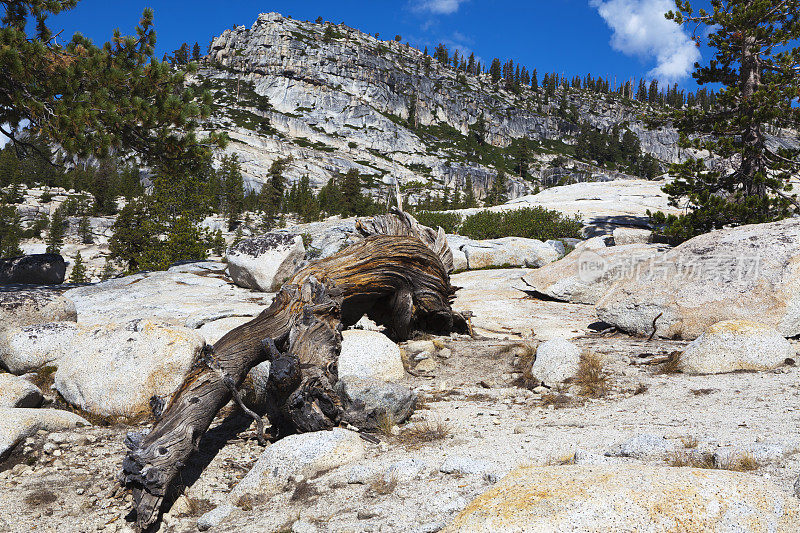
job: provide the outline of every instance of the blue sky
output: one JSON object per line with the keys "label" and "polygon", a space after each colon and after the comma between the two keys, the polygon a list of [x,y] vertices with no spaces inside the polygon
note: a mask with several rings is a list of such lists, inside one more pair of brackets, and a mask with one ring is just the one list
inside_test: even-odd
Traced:
{"label": "blue sky", "polygon": [[697,87],[689,75],[692,64],[700,58],[700,52],[674,23],[663,19],[663,12],[673,7],[672,0],[477,0],[315,1],[253,1],[231,0],[224,2],[204,0],[138,1],[81,0],[76,8],[52,19],[52,27],[64,30],[65,36],[79,30],[99,44],[109,38],[114,28],[119,27],[124,34],[132,33],[143,7],[153,7],[158,38],[158,55],[174,50],[183,42],[199,42],[204,52],[211,38],[233,25],[251,25],[259,12],[274,11],[303,20],[313,20],[320,16],[335,23],[342,22],[368,33],[379,32],[382,38],[389,39],[399,34],[414,46],[431,48],[442,41],[450,48],[472,51],[484,61],[510,58],[540,72],[555,71],[569,76],[591,74],[621,78],[659,77],[663,82],[677,82],[688,89]]}

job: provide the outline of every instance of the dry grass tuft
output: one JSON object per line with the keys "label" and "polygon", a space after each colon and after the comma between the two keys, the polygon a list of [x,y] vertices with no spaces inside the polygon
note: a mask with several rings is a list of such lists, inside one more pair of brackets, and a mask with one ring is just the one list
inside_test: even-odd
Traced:
{"label": "dry grass tuft", "polygon": [[761,465],[752,454],[748,452],[746,452],[730,457],[715,466],[720,469],[742,472],[747,472],[757,470]]}
{"label": "dry grass tuft", "polygon": [[375,495],[387,495],[393,493],[399,483],[394,473],[388,477],[381,475],[375,478],[368,488],[369,492]]}
{"label": "dry grass tuft", "polygon": [[538,380],[534,379],[531,373],[531,369],[536,357],[536,351],[538,344],[526,343],[515,343],[503,347],[500,352],[501,355],[512,353],[514,357],[513,367],[515,372],[522,375],[515,384],[528,389],[532,389],[539,385]]}
{"label": "dry grass tuft", "polygon": [[[235,503],[235,506],[240,508],[244,511],[252,511],[257,505],[265,503],[267,499],[264,495],[259,494],[257,495],[246,494],[239,497]],[[207,502],[210,507],[211,503],[206,500],[202,500],[190,499],[190,502],[200,502],[198,511],[203,508]],[[198,513],[199,514],[204,514],[209,508]]]}
{"label": "dry grass tuft", "polygon": [[683,352],[681,351],[673,351],[668,357],[666,362],[662,364],[658,372],[660,374],[672,374],[681,373],[680,366],[680,362]]}
{"label": "dry grass tuft", "polygon": [[687,467],[708,469],[712,469],[716,468],[712,454],[708,452],[682,451],[675,451],[668,458],[669,466],[678,467]]}
{"label": "dry grass tuft", "polygon": [[[198,517],[215,508],[208,499],[202,498],[188,498],[187,496],[188,509],[179,515],[182,517]],[[237,501],[237,505],[243,509],[247,510],[251,510],[252,506],[248,509],[241,505]],[[239,502],[245,498],[251,498],[248,496],[244,496],[239,499]]]}
{"label": "dry grass tuft", "polygon": [[414,368],[415,364],[410,353],[404,348],[400,347],[401,360],[403,365],[406,372],[410,372]]}
{"label": "dry grass tuft", "polygon": [[649,386],[643,383],[639,383],[637,387],[632,394],[636,395],[640,395],[645,393],[649,390]]}
{"label": "dry grass tuft", "polygon": [[414,407],[414,411],[425,410],[429,410],[431,401],[439,401],[435,396],[429,396],[421,394],[418,394]]}
{"label": "dry grass tuft", "polygon": [[747,472],[755,470],[762,466],[751,453],[747,452],[732,456],[722,461],[715,461],[714,456],[711,452],[700,452],[695,450],[687,451],[674,451],[668,459],[670,466],[679,467],[687,467],[725,470],[741,472]]}
{"label": "dry grass tuft", "polygon": [[438,420],[427,420],[416,423],[406,429],[399,435],[399,439],[402,444],[413,448],[417,448],[425,444],[445,439],[450,435],[451,431],[450,427],[445,422]]}
{"label": "dry grass tuft", "polygon": [[571,404],[572,399],[569,395],[559,392],[552,392],[543,394],[541,398],[542,406],[546,407],[552,405],[556,408],[560,408],[565,407]]}
{"label": "dry grass tuft", "polygon": [[22,501],[30,507],[36,507],[45,506],[55,502],[59,499],[56,494],[44,488],[40,488],[27,493]]}
{"label": "dry grass tuft", "polygon": [[490,395],[485,393],[475,393],[471,394],[467,394],[463,396],[464,401],[477,402],[484,402],[489,401],[493,402],[496,401],[496,397]]}
{"label": "dry grass tuft", "polygon": [[571,465],[575,464],[575,451],[570,451],[572,452],[567,452],[555,457],[551,457],[546,461],[545,466],[556,466]]}
{"label": "dry grass tuft", "polygon": [[679,438],[680,439],[685,449],[694,449],[698,447],[699,442],[697,438],[693,436],[687,436]]}
{"label": "dry grass tuft", "polygon": [[606,395],[610,386],[609,374],[604,369],[604,365],[602,357],[592,351],[587,351],[581,354],[578,371],[573,380],[573,381],[579,388],[581,395],[593,398],[599,398]]}
{"label": "dry grass tuft", "polygon": [[386,412],[380,418],[377,425],[376,430],[380,433],[386,437],[392,437],[393,435],[392,431],[395,425],[395,421],[394,417],[392,413]]}

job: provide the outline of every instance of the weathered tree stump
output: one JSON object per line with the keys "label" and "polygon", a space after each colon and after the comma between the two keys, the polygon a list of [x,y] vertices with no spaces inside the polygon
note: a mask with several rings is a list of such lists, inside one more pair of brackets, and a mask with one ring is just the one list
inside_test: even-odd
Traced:
{"label": "weathered tree stump", "polygon": [[448,274],[454,271],[454,260],[444,230],[440,227],[436,230],[420,224],[413,216],[397,208],[393,207],[388,215],[381,215],[370,218],[356,220],[356,229],[364,236],[385,235],[413,236],[418,238],[440,258]]}
{"label": "weathered tree stump", "polygon": [[386,327],[388,335],[396,340],[406,340],[415,332],[447,333],[468,331],[464,317],[452,311],[450,306],[455,290],[450,284],[447,270],[439,256],[418,238],[406,236],[373,235],[331,257],[309,265],[284,284],[270,306],[253,320],[231,331],[205,352],[148,435],[126,441],[130,450],[123,461],[122,482],[132,488],[138,528],[145,529],[157,521],[164,496],[220,409],[228,402],[251,368],[265,360],[270,360],[268,416],[273,427],[283,433],[329,429],[339,424],[342,412],[340,400],[335,391],[338,358],[341,348],[341,330],[354,324],[364,315]]}

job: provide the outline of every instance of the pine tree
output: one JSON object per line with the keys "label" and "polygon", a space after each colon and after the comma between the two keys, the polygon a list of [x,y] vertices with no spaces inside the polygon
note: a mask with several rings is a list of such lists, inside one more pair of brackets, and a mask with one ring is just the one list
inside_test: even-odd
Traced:
{"label": "pine tree", "polygon": [[143,198],[130,201],[119,213],[113,227],[113,234],[109,242],[109,249],[111,257],[123,261],[129,273],[138,272],[144,265],[144,257],[146,250],[154,246],[154,241],[157,236],[156,225],[146,202]]}
{"label": "pine tree", "polygon": [[90,223],[88,216],[85,215],[81,217],[78,228],[78,233],[82,243],[85,244],[93,244],[93,236]]}
{"label": "pine tree", "polygon": [[194,62],[200,62],[201,58],[201,50],[198,42],[195,42],[195,43],[192,49],[192,53],[191,60]]}
{"label": "pine tree", "polygon": [[492,82],[496,84],[499,82],[502,76],[502,69],[500,61],[498,58],[494,58],[491,65],[489,73],[491,77]]}
{"label": "pine tree", "polygon": [[106,257],[103,269],[100,276],[100,281],[105,281],[113,278],[116,274],[113,264],[108,257]]}
{"label": "pine tree", "polygon": [[441,201],[441,209],[444,210],[450,209],[451,206],[450,201],[450,193],[449,188],[445,185],[443,187]]}
{"label": "pine tree", "polygon": [[341,183],[342,205],[339,214],[345,217],[354,216],[363,216],[371,214],[374,207],[373,203],[370,198],[364,195],[362,190],[363,186],[362,179],[357,169],[351,168],[344,176]]}
{"label": "pine tree", "polygon": [[527,86],[530,84],[531,78],[530,80],[530,75],[526,67],[522,67],[521,77],[518,82],[519,85],[523,86]]}
{"label": "pine tree", "polygon": [[648,97],[648,103],[653,104],[657,103],[658,99],[659,92],[658,87],[658,80],[652,80],[649,86]]}
{"label": "pine tree", "polygon": [[539,86],[539,84],[537,75],[537,71],[535,68],[532,74],[531,85],[532,90],[533,90],[538,92]]}
{"label": "pine tree", "polygon": [[239,216],[244,209],[244,202],[245,194],[242,174],[240,165],[237,154],[223,156],[219,171],[222,196],[222,211],[227,215],[229,220],[228,224],[230,229],[234,227]]}
{"label": "pine tree", "polygon": [[309,178],[306,174],[297,182],[293,184],[287,198],[287,210],[296,213],[303,222],[311,222],[319,219],[319,203],[311,188]]}
{"label": "pine tree", "polygon": [[[6,9],[0,24],[0,40],[4,48],[13,52],[0,55],[0,129],[19,150],[36,150],[24,135],[20,136],[15,128],[24,121],[31,123],[27,131],[36,131],[49,142],[57,144],[70,155],[104,157],[110,150],[123,149],[138,152],[149,165],[164,159],[191,157],[200,147],[193,133],[199,119],[210,114],[211,94],[184,87],[185,74],[154,58],[155,38],[152,9],[145,9],[134,37],[126,38],[116,31],[112,42],[100,47],[78,32],[65,44],[59,44],[47,26],[47,16],[75,7],[77,0],[46,1],[34,0],[16,0],[4,3]],[[214,134],[212,141],[222,142],[223,136]],[[30,22],[35,22],[35,29],[26,28]]]}
{"label": "pine tree", "polygon": [[515,155],[516,159],[515,164],[515,169],[523,179],[529,179],[529,172],[528,167],[530,163],[530,159],[529,142],[528,138],[524,137],[517,141],[517,147]]}
{"label": "pine tree", "polygon": [[639,82],[636,95],[636,99],[641,102],[647,101],[648,92],[647,90],[647,86],[643,77]]}
{"label": "pine tree", "polygon": [[435,50],[433,56],[440,64],[445,65],[449,65],[449,53],[447,48],[442,42],[435,47]]}
{"label": "pine tree", "polygon": [[454,183],[454,190],[451,205],[453,209],[459,209],[463,207],[460,189],[455,181]]}
{"label": "pine tree", "polygon": [[273,227],[280,212],[286,185],[286,179],[283,175],[291,159],[289,158],[279,158],[273,162],[268,173],[268,181],[263,185],[259,195],[259,199],[264,215],[264,222],[269,228]]}
{"label": "pine tree", "polygon": [[486,143],[487,129],[487,125],[484,114],[482,112],[478,117],[475,123],[471,128],[474,134],[475,139],[477,146],[484,146]]}
{"label": "pine tree", "polygon": [[189,48],[188,44],[184,42],[178,49],[174,51],[174,64],[178,66],[186,66],[189,62]]}
{"label": "pine tree", "polygon": [[463,204],[465,208],[474,208],[478,206],[474,191],[471,177],[468,174],[465,181],[465,195]]}
{"label": "pine tree", "polygon": [[207,186],[214,174],[210,152],[206,152],[200,162],[177,159],[156,167],[153,177],[152,193],[131,202],[120,212],[114,225],[114,235],[110,242],[111,256],[127,263],[130,270],[147,269],[164,269],[176,261],[202,259],[208,246],[208,238],[199,227],[199,222],[212,210]]}
{"label": "pine tree", "polygon": [[5,204],[0,197],[0,258],[11,257],[23,254],[19,247],[21,236],[21,223],[20,218],[14,206]]}
{"label": "pine tree", "polygon": [[629,99],[632,98],[633,94],[632,84],[630,80],[628,80],[622,87],[622,94],[623,98]]}
{"label": "pine tree", "polygon": [[178,261],[191,260],[204,260],[207,256],[207,250],[209,243],[194,220],[189,216],[181,215],[172,222],[165,240],[159,242],[159,246],[147,248],[143,257],[144,263],[147,267],[161,270]]}
{"label": "pine tree", "polygon": [[63,209],[61,206],[54,210],[51,216],[48,235],[46,241],[47,247],[45,252],[59,254],[60,252],[60,248],[63,243],[66,226],[66,219],[64,215]]}
{"label": "pine tree", "polygon": [[328,215],[340,214],[343,203],[342,191],[339,185],[338,178],[331,178],[320,190],[318,198],[321,210]]}
{"label": "pine tree", "polygon": [[[676,179],[664,188],[673,204],[689,205],[692,212],[669,221],[668,234],[679,241],[730,224],[736,225],[774,221],[800,211],[800,203],[791,191],[790,178],[800,170],[800,151],[768,146],[765,130],[768,125],[780,124],[795,127],[800,126],[800,112],[794,104],[800,92],[800,47],[791,48],[800,38],[800,0],[771,1],[767,0],[731,0],[715,2],[713,12],[694,11],[688,2],[677,1],[677,11],[667,13],[667,18],[694,28],[705,26],[709,27],[708,44],[716,53],[709,65],[698,67],[693,75],[699,84],[718,83],[724,85],[717,95],[717,106],[707,110],[695,108],[677,110],[673,115],[680,132],[682,146],[704,149],[725,158],[735,158],[732,172],[709,168],[703,159],[691,157],[684,163],[671,166]],[[673,87],[666,95],[671,106],[682,106],[683,96]]]}
{"label": "pine tree", "polygon": [[508,201],[506,190],[506,178],[505,174],[501,169],[498,173],[493,182],[491,191],[487,197],[487,205],[502,205]]}
{"label": "pine tree", "polygon": [[70,283],[85,283],[88,281],[87,276],[87,272],[86,267],[82,259],[80,251],[78,251],[75,256],[72,271],[69,279]]}
{"label": "pine tree", "polygon": [[152,179],[153,183],[151,195],[145,196],[153,215],[153,220],[166,229],[179,217],[185,216],[198,222],[210,212],[212,206],[207,191],[208,183],[213,174],[210,152],[206,152],[201,161],[196,163],[188,161],[177,160],[162,164],[156,168]]}

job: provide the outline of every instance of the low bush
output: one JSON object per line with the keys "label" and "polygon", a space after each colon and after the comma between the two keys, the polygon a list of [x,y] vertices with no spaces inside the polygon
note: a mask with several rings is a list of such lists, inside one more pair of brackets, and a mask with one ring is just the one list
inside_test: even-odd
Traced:
{"label": "low bush", "polygon": [[610,386],[609,379],[609,375],[604,369],[604,363],[602,357],[591,351],[581,353],[578,372],[574,378],[574,381],[580,389],[580,393],[584,396],[594,398],[599,398],[605,396]]}
{"label": "low bush", "polygon": [[400,442],[411,448],[418,448],[425,444],[445,439],[451,432],[450,428],[445,422],[438,420],[426,419],[407,428],[400,434],[399,438]]}
{"label": "low bush", "polygon": [[535,239],[545,241],[550,239],[567,238],[580,238],[582,225],[580,219],[576,217],[568,217],[557,211],[545,209],[540,207],[528,207],[521,209],[503,212],[497,212],[483,211],[470,216],[465,219],[458,231],[459,234],[477,240],[491,239],[511,236]]}
{"label": "low bush", "polygon": [[462,222],[462,217],[457,213],[433,212],[422,212],[416,215],[417,220],[422,224],[435,229],[438,227],[442,227],[447,234],[456,234]]}

